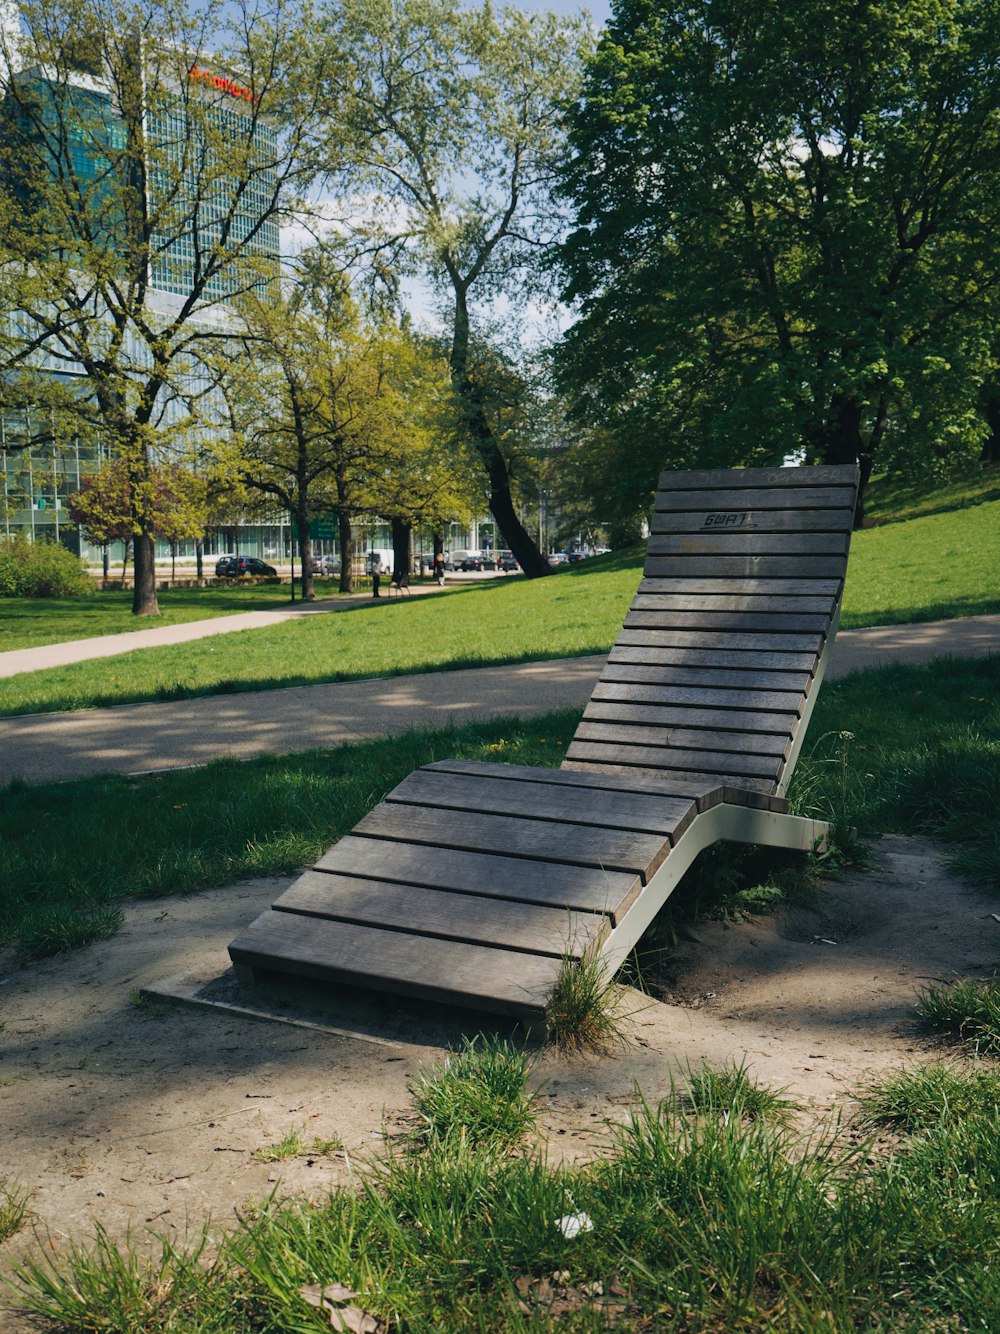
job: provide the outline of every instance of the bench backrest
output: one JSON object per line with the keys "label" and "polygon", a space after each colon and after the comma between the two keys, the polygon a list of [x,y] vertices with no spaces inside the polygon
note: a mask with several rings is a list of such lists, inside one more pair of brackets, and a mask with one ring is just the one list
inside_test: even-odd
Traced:
{"label": "bench backrest", "polygon": [[661,780],[666,787],[687,792],[725,785],[781,796],[788,785],[839,617],[857,491],[858,469],[852,465],[770,469],[736,469],[665,473],[660,478],[642,582],[564,762],[567,768],[622,772]]}

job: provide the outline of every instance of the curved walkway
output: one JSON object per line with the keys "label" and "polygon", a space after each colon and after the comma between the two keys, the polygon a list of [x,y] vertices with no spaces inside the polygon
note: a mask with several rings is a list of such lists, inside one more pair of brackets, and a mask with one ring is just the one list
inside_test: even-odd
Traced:
{"label": "curved walkway", "polygon": [[[0,679],[15,674],[123,654],[139,649],[177,644],[216,635],[266,627],[280,622],[346,610],[360,602],[371,602],[370,592],[360,592],[331,599],[209,618],[201,620],[43,645],[0,653]],[[421,595],[438,591],[436,584],[411,588],[410,593]]]}
{"label": "curved walkway", "polygon": [[[539,714],[562,708],[583,708],[606,659],[598,656],[200,698],[191,700],[0,719],[0,785],[18,777],[32,783],[104,773],[136,774],[188,767],[226,756],[244,760],[259,755],[331,746],[415,728],[460,725],[478,718]],[[965,619],[840,632],[827,673],[831,676],[894,662],[913,664],[944,656],[977,657],[1000,653],[1000,614]]]}

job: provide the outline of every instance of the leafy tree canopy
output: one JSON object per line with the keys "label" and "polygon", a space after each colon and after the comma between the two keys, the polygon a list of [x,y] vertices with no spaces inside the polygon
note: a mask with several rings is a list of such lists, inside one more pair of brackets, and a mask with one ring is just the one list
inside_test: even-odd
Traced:
{"label": "leafy tree canopy", "polygon": [[1000,9],[990,0],[803,0],[799,3],[698,0],[683,6],[649,0],[619,0],[570,116],[571,156],[562,181],[579,223],[560,253],[567,294],[581,314],[560,352],[560,374],[582,418],[602,427],[603,474],[623,507],[644,505],[661,466],[774,463],[793,453],[809,461],[861,461],[865,478],[873,463],[916,471],[978,454],[987,430],[980,409],[984,384],[997,380],[997,286],[1000,279]]}

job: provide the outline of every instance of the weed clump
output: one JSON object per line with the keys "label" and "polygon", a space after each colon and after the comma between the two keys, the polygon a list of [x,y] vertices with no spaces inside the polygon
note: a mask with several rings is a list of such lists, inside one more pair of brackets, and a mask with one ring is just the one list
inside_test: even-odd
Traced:
{"label": "weed clump", "polygon": [[969,1047],[977,1055],[1000,1055],[1000,983],[994,978],[986,983],[963,979],[946,986],[931,986],[918,993],[917,1012],[923,1025]]}
{"label": "weed clump", "polygon": [[616,1047],[627,1045],[626,1018],[623,1012],[624,993],[612,985],[601,960],[595,952],[589,950],[579,959],[564,957],[546,1009],[546,1033],[548,1042],[562,1052],[606,1052]]}
{"label": "weed clump", "polygon": [[423,1126],[422,1133],[425,1140],[446,1140],[457,1134],[462,1135],[473,1145],[512,1146],[535,1125],[536,1118],[526,1086],[533,1062],[529,1055],[509,1041],[480,1036],[466,1041],[460,1050],[448,1056],[444,1062],[417,1076],[408,1086]]}

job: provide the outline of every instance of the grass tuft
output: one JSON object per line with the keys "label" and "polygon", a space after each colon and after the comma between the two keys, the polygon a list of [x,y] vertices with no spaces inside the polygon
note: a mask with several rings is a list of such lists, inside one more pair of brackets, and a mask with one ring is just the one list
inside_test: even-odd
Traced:
{"label": "grass tuft", "polygon": [[274,1144],[263,1146],[253,1151],[251,1156],[257,1161],[263,1163],[270,1163],[283,1161],[300,1156],[307,1152],[307,1146],[298,1129],[292,1127],[281,1140]]}
{"label": "grass tuft", "polygon": [[926,1027],[965,1045],[977,1055],[1000,1056],[1000,984],[995,978],[986,983],[962,978],[946,986],[931,986],[919,992],[916,1007],[920,1020]]}
{"label": "grass tuft", "polygon": [[0,1244],[14,1235],[23,1227],[27,1217],[28,1193],[15,1186],[11,1186],[4,1182],[0,1182]]}
{"label": "grass tuft", "polygon": [[[26,1306],[58,1329],[123,1334],[221,1334],[329,1329],[329,1318],[304,1301],[303,1290],[350,1289],[359,1327],[428,1331],[625,1330],[778,1332],[994,1330],[1000,1328],[1000,1282],[994,1262],[1000,1201],[1000,1116],[990,1098],[970,1094],[967,1113],[931,1121],[897,1148],[875,1156],[833,1128],[816,1136],[775,1125],[768,1117],[689,1115],[676,1097],[634,1105],[600,1160],[589,1164],[551,1165],[540,1155],[513,1153],[492,1138],[475,1145],[467,1134],[433,1135],[420,1154],[394,1149],[318,1202],[270,1198],[244,1212],[238,1231],[219,1238],[211,1256],[203,1241],[185,1248],[160,1239],[159,1253],[145,1259],[136,1246],[115,1247],[99,1228],[93,1250],[72,1245],[18,1269]],[[958,1074],[982,1092],[986,1082]]]}
{"label": "grass tuft", "polygon": [[566,1053],[605,1052],[628,1045],[627,1020],[623,1010],[625,993],[610,982],[605,968],[596,952],[588,951],[580,959],[564,957],[546,1009],[546,1034],[548,1042],[558,1050]]}
{"label": "grass tuft", "polygon": [[720,1117],[750,1122],[761,1121],[776,1126],[788,1126],[796,1113],[801,1110],[801,1105],[781,1095],[785,1090],[774,1090],[757,1082],[749,1073],[745,1059],[739,1065],[732,1063],[717,1070],[705,1063],[700,1069],[688,1073],[686,1090],[682,1096],[682,1103],[690,1107],[698,1115]]}
{"label": "grass tuft", "polygon": [[462,1134],[474,1145],[486,1143],[511,1146],[535,1125],[536,1116],[525,1087],[534,1061],[527,1053],[507,1040],[479,1036],[465,1042],[462,1048],[428,1071],[420,1073],[408,1087],[424,1124],[424,1139],[444,1139],[455,1134]]}
{"label": "grass tuft", "polygon": [[124,917],[122,910],[116,907],[102,906],[79,910],[69,905],[58,905],[35,912],[15,936],[18,953],[26,960],[35,960],[76,949],[96,941],[113,937],[122,928]]}
{"label": "grass tuft", "polygon": [[[58,1329],[86,1334],[180,1334],[222,1334],[245,1326],[240,1317],[240,1301],[232,1285],[217,1284],[217,1265],[207,1261],[208,1243],[207,1231],[189,1247],[159,1236],[159,1255],[146,1256],[130,1237],[119,1247],[99,1223],[91,1250],[75,1243],[58,1252],[41,1251],[41,1258],[14,1266],[24,1308]],[[198,1313],[196,1320],[189,1318],[195,1308]]]}
{"label": "grass tuft", "polygon": [[992,1070],[966,1070],[954,1065],[937,1062],[887,1074],[873,1082],[858,1099],[864,1119],[870,1124],[913,1132],[923,1131],[939,1125],[952,1125],[984,1113],[996,1114],[1000,1109],[1000,1073]]}

